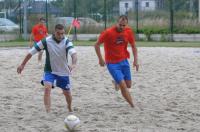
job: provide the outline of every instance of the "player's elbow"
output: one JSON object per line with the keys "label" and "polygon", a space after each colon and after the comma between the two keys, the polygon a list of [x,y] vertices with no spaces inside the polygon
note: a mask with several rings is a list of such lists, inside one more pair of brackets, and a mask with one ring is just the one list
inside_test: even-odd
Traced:
{"label": "player's elbow", "polygon": [[100,45],[97,41],[94,46],[95,50],[96,49],[100,48]]}
{"label": "player's elbow", "polygon": [[131,46],[133,50],[137,50],[137,48],[135,44],[131,45]]}
{"label": "player's elbow", "polygon": [[77,53],[75,51],[71,56],[73,60],[76,60],[77,62]]}

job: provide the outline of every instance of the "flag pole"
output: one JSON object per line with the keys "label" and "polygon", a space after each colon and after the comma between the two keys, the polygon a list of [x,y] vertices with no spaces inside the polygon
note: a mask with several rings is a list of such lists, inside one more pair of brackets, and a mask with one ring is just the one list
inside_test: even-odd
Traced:
{"label": "flag pole", "polygon": [[69,38],[69,35],[72,29],[74,21],[74,18],[73,21],[72,21],[69,29],[67,34],[67,38]]}
{"label": "flag pole", "polygon": [[68,38],[69,36],[69,35],[72,29],[72,27],[79,28],[80,27],[80,23],[78,22],[77,18],[73,20],[68,31],[67,36]]}
{"label": "flag pole", "polygon": [[68,38],[71,31],[72,27],[72,24],[71,24],[67,34],[67,36]]}

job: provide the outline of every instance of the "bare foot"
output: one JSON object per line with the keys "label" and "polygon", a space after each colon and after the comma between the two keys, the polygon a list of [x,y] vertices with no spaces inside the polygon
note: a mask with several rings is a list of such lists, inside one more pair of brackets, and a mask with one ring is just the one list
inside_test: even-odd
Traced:
{"label": "bare foot", "polygon": [[46,109],[46,112],[49,113],[50,113],[50,109]]}
{"label": "bare foot", "polygon": [[134,108],[135,107],[132,103],[131,107]]}
{"label": "bare foot", "polygon": [[69,112],[73,112],[72,108],[69,106],[68,107]]}
{"label": "bare foot", "polygon": [[50,113],[51,110],[49,106],[45,106],[46,112],[49,113]]}

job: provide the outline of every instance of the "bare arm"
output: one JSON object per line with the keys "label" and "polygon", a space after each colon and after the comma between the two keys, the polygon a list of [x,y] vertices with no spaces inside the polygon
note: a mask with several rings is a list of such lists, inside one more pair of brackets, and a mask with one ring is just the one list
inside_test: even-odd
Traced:
{"label": "bare arm", "polygon": [[72,54],[72,65],[76,65],[77,63],[77,53],[73,53],[75,54]]}
{"label": "bare arm", "polygon": [[102,56],[100,48],[100,43],[97,41],[94,46],[96,53],[97,56],[99,61],[99,65],[101,66],[105,66],[105,62]]}
{"label": "bare arm", "polygon": [[72,72],[72,70],[76,67],[77,61],[77,53],[73,53],[71,56],[72,60],[72,65],[70,66],[69,67],[70,72]]}
{"label": "bare arm", "polygon": [[136,44],[132,44],[131,46],[134,57],[134,59],[133,66],[136,67],[136,71],[140,70],[139,69],[138,60],[138,56],[137,49],[135,45]]}
{"label": "bare arm", "polygon": [[30,59],[32,56],[29,52],[24,59],[20,66],[18,66],[17,70],[18,74],[22,74],[21,73],[23,70],[26,64]]}

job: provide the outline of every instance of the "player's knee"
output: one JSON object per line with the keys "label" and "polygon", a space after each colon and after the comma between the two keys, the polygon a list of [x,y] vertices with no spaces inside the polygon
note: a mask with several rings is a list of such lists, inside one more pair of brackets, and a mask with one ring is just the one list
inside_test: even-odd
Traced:
{"label": "player's knee", "polygon": [[131,88],[131,84],[127,84],[127,88]]}
{"label": "player's knee", "polygon": [[63,94],[66,96],[71,96],[71,94],[70,90],[63,90]]}
{"label": "player's knee", "polygon": [[46,86],[44,91],[46,95],[47,94],[50,94],[51,90],[51,86]]}
{"label": "player's knee", "polygon": [[127,88],[131,88],[131,86],[132,82],[130,81],[126,81],[126,84]]}

